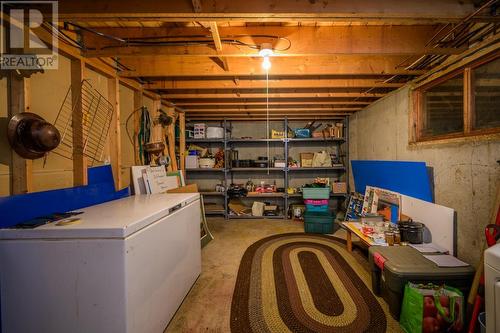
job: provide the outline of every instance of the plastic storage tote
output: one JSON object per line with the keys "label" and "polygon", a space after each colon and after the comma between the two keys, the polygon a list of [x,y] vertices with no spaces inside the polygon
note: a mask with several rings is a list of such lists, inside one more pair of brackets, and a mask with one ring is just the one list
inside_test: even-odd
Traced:
{"label": "plastic storage tote", "polygon": [[324,199],[329,199],[330,194],[330,190],[329,186],[324,188],[303,188],[302,191],[303,195],[303,199],[317,199],[315,200]]}
{"label": "plastic storage tote", "polygon": [[[431,283],[439,285],[446,284],[460,290],[464,295],[468,294],[475,270],[472,266],[458,267],[439,267],[434,263],[426,258],[417,250],[409,246],[371,246],[369,249],[369,260],[372,277],[372,291],[377,296],[382,296],[389,306],[390,313],[397,321],[399,319],[404,292],[404,288],[407,282],[420,283],[426,284]],[[385,260],[381,269],[376,257],[381,257]]]}
{"label": "plastic storage tote", "polygon": [[306,233],[322,233],[320,234],[333,233],[334,231],[334,224],[335,214],[329,209],[324,212],[312,212],[307,210],[304,214],[304,227]]}
{"label": "plastic storage tote", "polygon": [[324,205],[316,205],[306,204],[306,212],[328,212],[329,208],[328,204]]}
{"label": "plastic storage tote", "polygon": [[309,223],[305,222],[304,226],[306,234],[307,233],[311,233],[328,234],[333,233],[333,224],[315,223]]}

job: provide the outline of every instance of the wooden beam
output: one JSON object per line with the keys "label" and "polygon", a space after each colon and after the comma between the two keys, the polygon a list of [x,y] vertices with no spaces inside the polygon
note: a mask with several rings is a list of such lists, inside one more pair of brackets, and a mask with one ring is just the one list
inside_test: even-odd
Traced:
{"label": "wooden beam", "polygon": [[[324,115],[306,115],[288,116],[288,120],[311,120],[330,119],[333,117],[344,117],[349,115],[347,114],[328,114]],[[266,120],[269,118],[256,115],[237,116],[232,116],[222,117],[228,120],[238,120],[249,121],[262,120]],[[200,117],[196,116],[194,117],[186,117],[190,121],[196,120],[197,121],[221,121],[221,116],[213,117]],[[282,121],[285,115],[280,115],[276,116],[272,116],[268,119],[271,120]]]}
{"label": "wooden beam", "polygon": [[222,68],[226,71],[229,71],[229,68],[227,58],[224,56],[222,56],[223,52],[223,47],[219,33],[217,25],[217,22],[209,22],[210,30],[214,43],[217,54],[221,56],[219,58],[222,64]]}
{"label": "wooden beam", "polygon": [[174,109],[170,107],[167,111],[167,114],[172,117],[173,121],[172,124],[168,125],[166,129],[167,143],[168,150],[171,160],[171,161],[170,165],[173,171],[177,171],[178,169],[175,150],[176,143],[175,136],[175,125],[176,113]]}
{"label": "wooden beam", "polygon": [[136,2],[119,0],[84,1],[62,0],[59,3],[59,20],[64,21],[97,22],[114,20],[118,18],[122,21],[170,21],[174,22],[215,21],[277,22],[320,21],[342,23],[363,23],[418,24],[442,22],[456,22],[471,13],[474,9],[473,1],[439,0],[402,1],[394,0],[381,0],[377,1],[363,0],[311,1],[282,0],[278,1],[261,0],[245,1],[223,0],[204,0],[201,12],[193,11],[193,2],[189,0],[165,1],[142,0],[139,7]]}
{"label": "wooden beam", "polygon": [[[323,98],[315,97],[303,97],[299,98],[291,96],[285,96],[287,97],[269,98],[269,104],[273,103],[278,104],[282,103],[287,104],[324,104],[339,105],[344,104],[347,102],[369,102],[369,104],[380,97],[321,97]],[[185,105],[194,105],[201,106],[205,104],[210,105],[214,105],[214,103],[220,103],[220,105],[231,105],[235,104],[242,105],[250,104],[254,103],[259,104],[266,103],[266,97],[236,98],[218,98],[214,96],[211,98],[205,98],[201,99],[197,98],[191,99],[182,99],[176,100],[164,99],[164,105],[169,106],[176,105],[174,106]],[[173,105],[169,105],[170,102]],[[338,102],[342,104],[337,104]]]}
{"label": "wooden beam", "polygon": [[343,98],[372,97],[382,97],[387,94],[381,93],[376,93],[342,92],[338,93],[334,92],[330,93],[317,93],[313,92],[307,93],[298,93],[293,92],[289,93],[270,93],[269,95],[265,93],[225,93],[203,94],[162,94],[161,98],[169,100],[196,99],[197,98],[201,99],[216,98],[231,98],[235,99],[256,98],[260,98],[265,99],[266,97],[273,98],[319,98],[338,97]]}
{"label": "wooden beam", "polygon": [[[179,101],[174,105],[193,110],[205,108],[206,109],[228,109],[236,107],[244,107],[248,109],[259,109],[266,108],[266,102],[240,102],[236,101],[232,102],[207,102],[197,103],[196,101],[186,102]],[[356,105],[365,106],[370,104],[372,102],[366,101],[356,101],[334,102],[313,101],[303,102],[299,100],[292,102],[278,102],[274,101],[269,103],[269,106],[275,108],[285,107],[292,108],[299,108],[314,105],[321,108],[331,107],[337,105],[346,105],[344,106]]]}
{"label": "wooden beam", "polygon": [[[28,193],[33,191],[32,174],[33,167],[32,164],[32,160],[25,159],[17,154],[12,148],[10,154],[10,194],[12,195]],[[8,114],[9,118],[17,114],[30,111],[30,78],[21,78],[12,71],[9,73],[7,85],[8,91]]]}
{"label": "wooden beam", "polygon": [[185,162],[186,142],[185,119],[185,113],[179,113],[179,127],[180,131],[179,136],[179,146],[180,166],[180,170],[185,171]]}
{"label": "wooden beam", "polygon": [[135,112],[133,117],[134,121],[134,129],[133,133],[134,137],[133,136],[134,146],[134,157],[135,165],[142,165],[141,160],[141,158],[139,150],[139,145],[138,136],[140,124],[140,112],[138,111],[143,105],[143,94],[141,90],[137,90],[135,91],[134,92],[134,110]]}
{"label": "wooden beam", "polygon": [[[363,55],[397,55],[458,54],[466,48],[453,48],[430,47],[426,44],[436,33],[439,26],[420,25],[416,26],[321,26],[317,27],[301,26],[290,27],[274,26],[226,27],[217,27],[217,22],[210,22],[206,24],[200,23],[211,31],[209,35],[204,27],[108,28],[104,27],[94,28],[98,32],[128,40],[127,44],[111,40],[87,31],[81,32],[86,48],[85,57],[103,57],[149,55],[161,54],[170,56],[227,57],[254,57],[258,55],[258,49],[234,43],[235,40],[252,45],[259,45],[265,42],[272,45],[276,54],[283,57],[304,56],[344,55],[348,54]],[[182,38],[192,43],[184,45],[137,45],[132,41],[139,39],[167,42],[178,41]],[[198,45],[193,43],[199,41]]]}
{"label": "wooden beam", "polygon": [[87,177],[87,160],[83,153],[85,137],[83,122],[85,118],[83,114],[81,97],[82,87],[82,82],[84,78],[85,65],[80,59],[72,59],[70,72],[71,76],[71,90],[73,114],[72,115],[72,127],[73,133],[72,140],[73,150],[72,154],[73,160],[73,186],[78,186],[87,185],[88,180]]}
{"label": "wooden beam", "polygon": [[121,169],[122,165],[121,160],[122,151],[121,147],[120,112],[120,105],[119,80],[116,78],[108,78],[108,97],[109,101],[114,107],[113,117],[111,122],[109,139],[110,145],[110,156],[113,174],[115,185],[115,189],[118,190],[122,188],[122,182]]}
{"label": "wooden beam", "polygon": [[[382,79],[353,79],[345,77],[336,79],[323,79],[319,78],[313,79],[306,78],[302,79],[269,79],[269,89],[286,88],[292,88],[296,89],[309,88],[384,88],[398,88],[404,85],[404,83],[384,83]],[[207,80],[193,80],[165,79],[143,84],[145,89],[160,91],[165,90],[203,89],[266,89],[266,84],[265,80],[247,79],[239,79],[237,85],[233,79]]]}
{"label": "wooden beam", "polygon": [[[308,107],[296,108],[268,108],[269,112],[295,113],[299,112],[308,112],[312,111],[316,112],[327,111],[350,112],[360,111],[361,107],[341,107],[337,108],[333,107],[329,107],[321,108],[313,106]],[[234,113],[245,113],[249,112],[254,113],[267,113],[267,108],[257,109],[250,109],[243,107],[239,108],[227,109],[190,109],[186,108],[184,109],[186,113],[194,114],[198,113],[203,114]]]}
{"label": "wooden beam", "polygon": [[[400,56],[354,56],[341,55],[337,56],[307,57],[271,57],[272,67],[269,73],[270,77],[276,76],[319,75],[420,75],[426,72],[422,70],[407,70],[397,66],[406,59]],[[123,71],[121,75],[125,77],[180,77],[184,76],[197,77],[211,76],[226,77],[261,75],[265,74],[261,58],[234,58],[231,62],[231,67],[229,71],[225,71],[208,59],[187,56],[183,58],[158,55],[154,56],[127,57],[122,59],[122,63],[132,69]]]}
{"label": "wooden beam", "polygon": [[224,96],[230,94],[236,95],[236,96],[268,93],[271,95],[275,94],[285,95],[289,95],[302,93],[307,94],[318,94],[341,93],[363,93],[367,92],[374,93],[387,93],[393,90],[393,88],[373,88],[350,87],[346,88],[342,87],[332,88],[319,88],[269,88],[268,91],[264,88],[238,88],[234,89],[230,88],[222,89],[184,89],[164,90],[162,95],[191,95],[195,94],[200,95]]}

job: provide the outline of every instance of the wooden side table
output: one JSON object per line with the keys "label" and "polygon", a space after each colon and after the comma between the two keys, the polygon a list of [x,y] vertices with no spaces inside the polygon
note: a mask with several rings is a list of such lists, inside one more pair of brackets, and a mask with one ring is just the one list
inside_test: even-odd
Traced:
{"label": "wooden side table", "polygon": [[364,235],[358,227],[359,223],[355,222],[342,222],[342,224],[341,224],[346,231],[347,233],[346,242],[347,240],[346,246],[348,251],[352,253],[352,235],[353,233],[360,239],[362,243],[368,246],[376,245],[376,243],[368,237]]}

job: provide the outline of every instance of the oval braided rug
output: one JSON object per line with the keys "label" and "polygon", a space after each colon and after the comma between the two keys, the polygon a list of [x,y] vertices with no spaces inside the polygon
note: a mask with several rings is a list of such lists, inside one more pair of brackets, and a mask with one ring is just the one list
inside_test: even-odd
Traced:
{"label": "oval braided rug", "polygon": [[239,268],[231,309],[231,329],[232,333],[243,332],[312,332],[385,332],[387,324],[386,315],[379,302],[370,289],[370,278],[368,272],[352,254],[346,251],[345,244],[337,239],[328,236],[299,233],[293,233],[267,237],[251,245],[244,254]]}

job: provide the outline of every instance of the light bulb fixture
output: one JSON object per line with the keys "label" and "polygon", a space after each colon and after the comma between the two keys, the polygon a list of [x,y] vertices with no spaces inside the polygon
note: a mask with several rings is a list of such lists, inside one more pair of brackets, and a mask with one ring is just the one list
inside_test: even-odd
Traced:
{"label": "light bulb fixture", "polygon": [[267,56],[263,58],[262,67],[264,70],[268,71],[271,67],[271,62],[268,56]]}
{"label": "light bulb fixture", "polygon": [[272,45],[269,43],[263,43],[261,46],[259,53],[259,55],[263,57],[263,60],[262,65],[263,69],[267,71],[271,68],[271,65],[270,56],[274,55],[273,54]]}

